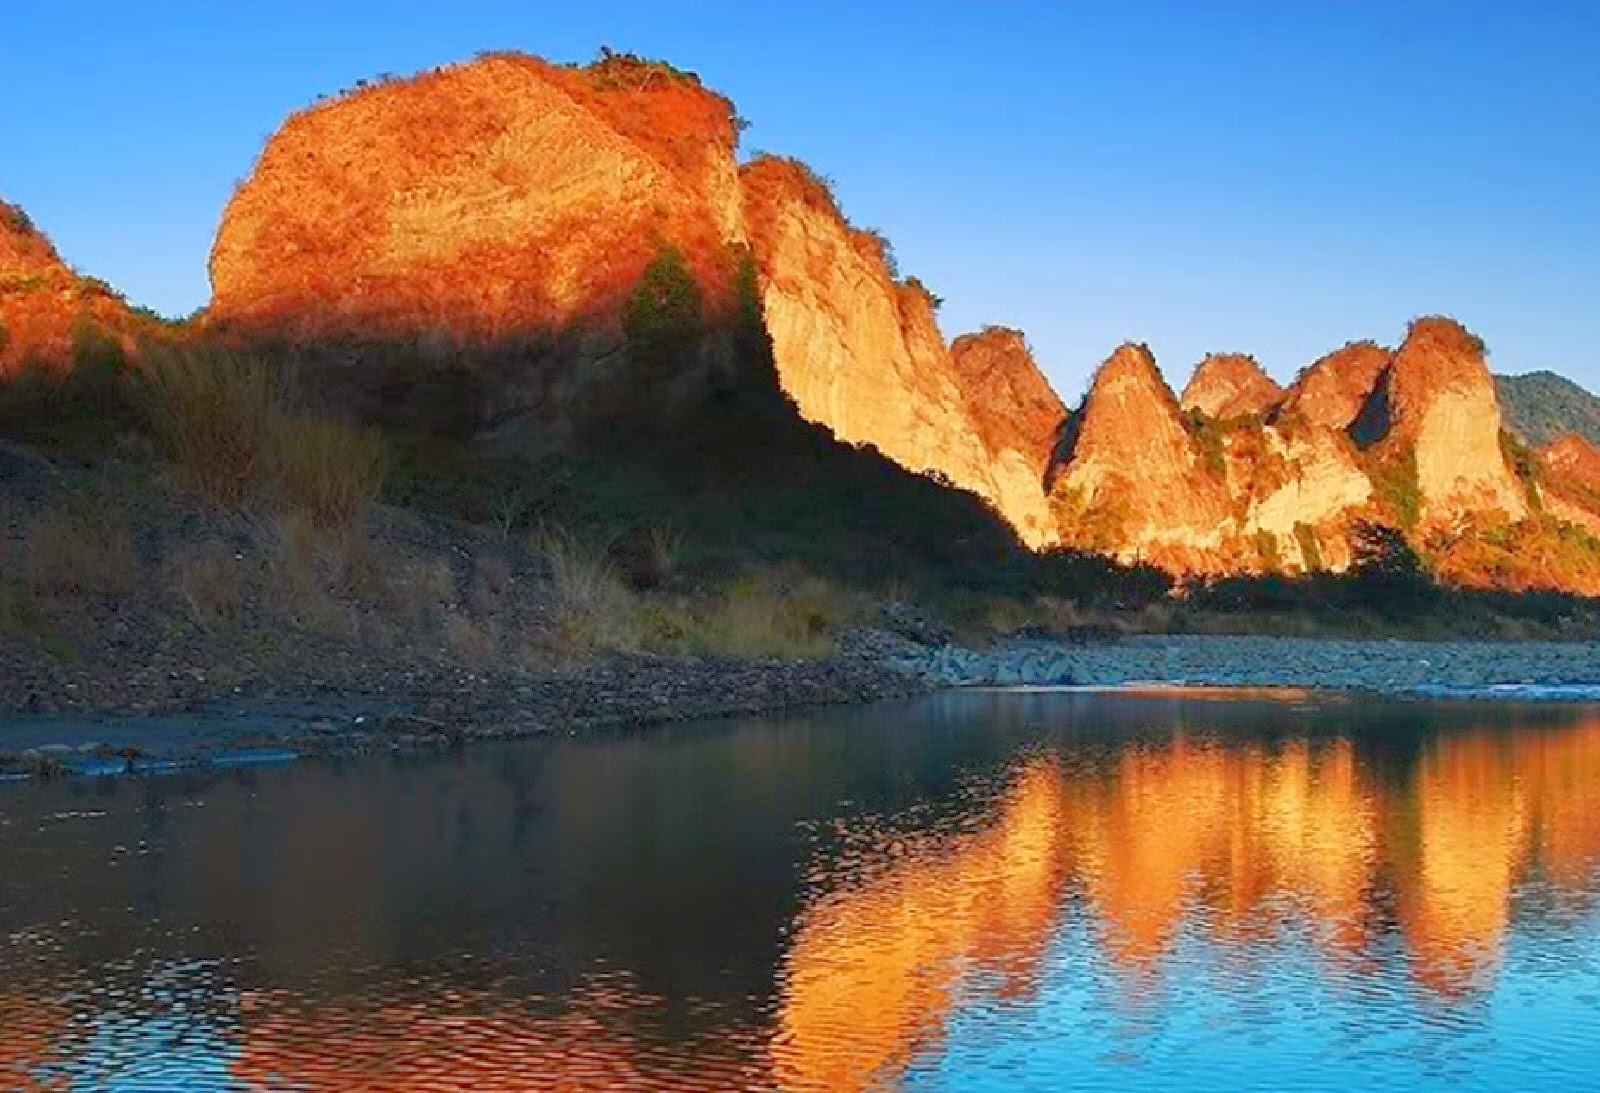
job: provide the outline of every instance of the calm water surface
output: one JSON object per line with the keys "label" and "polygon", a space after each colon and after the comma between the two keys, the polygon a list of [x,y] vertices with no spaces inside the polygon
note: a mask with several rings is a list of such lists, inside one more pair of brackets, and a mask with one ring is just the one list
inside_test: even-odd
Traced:
{"label": "calm water surface", "polygon": [[488,1091],[492,1090],[1600,1089],[1600,708],[965,693],[907,705],[678,728],[610,739],[512,744],[442,757],[364,760],[138,781],[116,779],[0,789],[0,1090]]}

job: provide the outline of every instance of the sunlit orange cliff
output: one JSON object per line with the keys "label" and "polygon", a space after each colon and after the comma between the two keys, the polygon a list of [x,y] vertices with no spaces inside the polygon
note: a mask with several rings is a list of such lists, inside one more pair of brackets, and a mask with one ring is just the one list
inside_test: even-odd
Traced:
{"label": "sunlit orange cliff", "polygon": [[[740,120],[731,101],[671,64],[608,52],[583,67],[501,52],[403,79],[379,79],[291,115],[271,138],[223,213],[210,258],[213,295],[201,328],[211,337],[319,352],[346,378],[402,359],[471,361],[480,440],[524,450],[559,441],[599,408],[659,419],[733,382],[751,365],[736,328],[753,315],[771,352],[765,367],[806,420],[985,498],[1031,548],[1085,548],[1185,575],[1342,570],[1351,564],[1358,525],[1396,527],[1453,584],[1600,593],[1600,493],[1580,482],[1583,464],[1566,449],[1532,454],[1505,428],[1481,341],[1448,317],[1418,318],[1397,348],[1357,341],[1311,364],[1283,389],[1246,353],[1211,354],[1177,397],[1146,347],[1124,344],[1105,359],[1080,406],[1070,410],[1051,388],[1020,331],[994,327],[947,341],[937,319],[939,300],[917,277],[901,275],[885,237],[850,222],[825,182],[799,161],[773,156],[739,157]],[[62,359],[83,320],[128,340],[121,300],[68,271],[15,208],[0,216],[0,370],[37,357]],[[641,345],[664,337],[670,351],[649,360]]]}

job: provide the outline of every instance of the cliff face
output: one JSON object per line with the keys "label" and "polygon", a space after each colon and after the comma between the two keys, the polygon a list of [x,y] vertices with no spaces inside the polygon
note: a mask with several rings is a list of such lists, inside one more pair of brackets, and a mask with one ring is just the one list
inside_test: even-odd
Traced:
{"label": "cliff face", "polygon": [[968,412],[987,453],[1003,509],[1021,529],[1026,542],[1048,545],[1060,536],[1048,507],[1044,487],[1053,470],[1068,410],[1039,369],[1021,331],[993,325],[977,333],[958,336],[951,344],[951,358]]}
{"label": "cliff face", "polygon": [[1600,449],[1585,438],[1571,432],[1557,437],[1538,450],[1538,458],[1543,471],[1542,497],[1545,510],[1557,518],[1573,524],[1600,538]]}
{"label": "cliff face", "polygon": [[300,341],[333,337],[492,339],[587,319],[613,321],[624,298],[663,246],[678,247],[712,300],[726,300],[731,284],[726,244],[742,239],[732,104],[665,66],[606,61],[578,70],[524,56],[495,55],[408,79],[379,83],[292,115],[270,140],[250,176],[229,202],[212,250],[212,321]]}
{"label": "cliff face", "polygon": [[133,318],[122,298],[101,282],[78,276],[63,262],[48,239],[32,223],[23,210],[0,200],[0,378],[13,373],[30,363],[50,368],[68,367],[87,333],[109,340],[125,352],[132,348]]}
{"label": "cliff face", "polygon": [[[738,168],[733,107],[690,75],[635,58],[608,57],[582,70],[520,56],[495,55],[409,79],[378,84],[300,112],[274,136],[226,211],[212,254],[212,322],[229,331],[311,344],[353,339],[407,344],[526,345],[518,366],[498,369],[484,400],[499,443],[515,445],[525,436],[555,437],[594,406],[639,382],[622,329],[641,278],[668,248],[679,253],[710,324],[739,311],[739,265],[750,258],[781,385],[807,419],[826,425],[844,442],[872,445],[911,470],[934,472],[989,499],[1037,546],[1049,536],[1042,488],[1009,455],[993,461],[975,427],[926,290],[892,276],[882,240],[850,226],[823,184],[798,163],[765,157]],[[684,399],[716,373],[726,347],[702,342],[696,361],[662,389],[632,395],[643,410]]]}
{"label": "cliff face", "polygon": [[1379,378],[1390,362],[1391,352],[1370,341],[1353,342],[1320,359],[1302,371],[1285,393],[1279,411],[1280,415],[1299,416],[1309,424],[1343,432],[1353,424],[1377,385]]}
{"label": "cliff face", "polygon": [[1280,401],[1284,392],[1264,371],[1256,360],[1246,354],[1209,354],[1196,370],[1184,390],[1180,401],[1183,409],[1198,411],[1216,419],[1229,419],[1247,415],[1264,415]]}
{"label": "cliff face", "polygon": [[1341,571],[1352,561],[1349,520],[1363,513],[1372,497],[1372,484],[1359,465],[1352,445],[1342,434],[1326,427],[1270,425],[1238,434],[1230,448],[1229,473],[1230,490],[1240,511],[1241,530],[1247,543],[1255,549],[1254,561],[1267,570],[1280,567],[1304,571],[1323,569]]}
{"label": "cliff face", "polygon": [[1051,485],[1052,498],[1064,541],[1076,547],[1103,550],[1125,560],[1140,559],[1185,572],[1225,572],[1231,507],[1225,484],[1225,466],[1218,461],[1208,465],[1185,425],[1179,405],[1144,345],[1124,344],[1102,364],[1079,411],[1069,425],[1064,464]]}
{"label": "cliff face", "polygon": [[1486,365],[1481,342],[1453,320],[1433,317],[1415,320],[1406,339],[1382,375],[1361,416],[1379,438],[1376,453],[1381,460],[1414,462],[1416,490],[1423,524],[1449,524],[1470,513],[1518,521],[1527,515],[1525,491],[1509,467],[1501,450],[1501,414],[1492,377]]}
{"label": "cliff face", "polygon": [[[761,300],[781,382],[806,418],[827,425],[843,441],[875,445],[893,460],[917,471],[934,471],[1008,509],[977,430],[935,318],[933,301],[919,285],[894,280],[878,237],[851,227],[824,187],[801,163],[765,156],[743,167],[745,218],[760,273]],[[1012,509],[1005,514],[1023,531],[1030,514]]]}

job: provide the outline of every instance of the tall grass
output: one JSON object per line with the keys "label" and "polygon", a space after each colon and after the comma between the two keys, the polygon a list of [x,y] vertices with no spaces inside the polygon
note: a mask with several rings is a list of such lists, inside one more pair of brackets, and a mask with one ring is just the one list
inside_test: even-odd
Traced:
{"label": "tall grass", "polygon": [[642,645],[638,601],[614,566],[602,552],[591,548],[566,531],[544,530],[533,537],[532,546],[548,567],[551,583],[554,635],[565,651],[635,651]]}
{"label": "tall grass", "polygon": [[342,527],[353,523],[378,496],[386,466],[384,446],[378,432],[342,421],[309,416],[296,408],[292,383],[284,373],[263,362],[224,349],[167,347],[152,352],[146,369],[147,411],[155,436],[186,482],[214,503],[236,509],[263,502],[284,511],[304,511],[318,527]]}
{"label": "tall grass", "polygon": [[268,488],[282,508],[304,510],[318,527],[328,528],[346,527],[354,523],[379,496],[387,463],[382,437],[374,430],[339,421],[281,415],[275,421],[270,435]]}
{"label": "tall grass", "polygon": [[131,528],[112,504],[90,497],[69,499],[37,516],[25,530],[23,573],[27,587],[40,596],[53,598],[64,597],[118,599],[130,596],[139,583],[139,567],[133,544]]}
{"label": "tall grass", "polygon": [[148,391],[148,413],[156,439],[188,484],[214,503],[237,508],[261,493],[267,477],[275,427],[284,411],[286,392],[279,374],[260,363],[224,350],[169,347],[152,352],[145,375]]}

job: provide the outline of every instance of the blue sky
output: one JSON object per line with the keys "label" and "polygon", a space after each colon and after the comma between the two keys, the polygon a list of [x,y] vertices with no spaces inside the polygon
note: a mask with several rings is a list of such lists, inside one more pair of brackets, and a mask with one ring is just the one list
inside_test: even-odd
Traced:
{"label": "blue sky", "polygon": [[1122,339],[1147,340],[1176,384],[1206,350],[1253,351],[1279,379],[1353,337],[1396,340],[1413,314],[1454,313],[1486,338],[1498,371],[1552,368],[1600,388],[1600,2],[1326,2],[772,3],[305,2],[16,3],[0,2],[0,194],[25,206],[71,262],[164,313],[185,313],[207,300],[206,254],[225,200],[286,113],[379,72],[405,73],[499,47],[586,61],[600,44],[668,58],[732,97],[752,124],[744,147],[798,155],[833,180],[852,219],[888,233],[903,266],[944,296],[947,335],[994,321],[1022,327],[1063,396],[1075,400],[1092,368]]}

